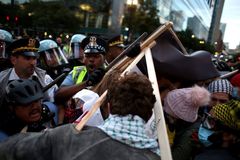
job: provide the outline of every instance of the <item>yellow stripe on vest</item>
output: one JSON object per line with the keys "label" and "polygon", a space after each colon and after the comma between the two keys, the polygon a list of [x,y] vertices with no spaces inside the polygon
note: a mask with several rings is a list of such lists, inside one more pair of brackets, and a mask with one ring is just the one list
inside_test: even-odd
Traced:
{"label": "yellow stripe on vest", "polygon": [[75,84],[77,84],[82,83],[85,76],[87,72],[87,70],[85,66],[75,66],[73,69],[72,78]]}

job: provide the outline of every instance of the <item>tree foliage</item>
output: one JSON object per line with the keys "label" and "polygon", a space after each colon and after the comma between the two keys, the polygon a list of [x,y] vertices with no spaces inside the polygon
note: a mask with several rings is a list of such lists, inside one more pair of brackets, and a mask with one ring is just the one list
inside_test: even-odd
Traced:
{"label": "tree foliage", "polygon": [[[200,50],[205,50],[210,52],[211,53],[215,53],[215,49],[214,46],[206,42],[205,40],[194,37],[192,37],[193,33],[191,30],[187,29],[186,31],[177,32],[177,34],[180,40],[189,53]],[[200,41],[204,42],[204,44],[201,44]]]}
{"label": "tree foliage", "polygon": [[[6,26],[10,28],[30,28],[30,29],[44,32],[45,31],[53,33],[58,34],[64,31],[65,32],[77,32],[80,26],[80,19],[76,17],[74,12],[68,9],[64,6],[64,3],[58,2],[44,2],[37,0],[32,0],[28,3],[25,3],[21,5],[16,5],[12,6],[9,4],[1,4],[0,9],[4,16],[9,15],[10,15],[11,19],[11,21],[8,22],[4,21],[5,25]],[[16,22],[12,21],[12,16],[13,17],[14,17],[17,16],[18,18],[18,22]]]}
{"label": "tree foliage", "polygon": [[139,7],[129,6],[124,7],[127,9],[124,20],[123,21],[123,26],[128,27],[130,27],[131,32],[132,32],[135,34],[140,34],[144,32],[148,32],[149,33],[153,32],[156,28],[160,26],[159,18],[157,14],[158,12],[158,11],[154,5],[153,6],[152,0],[139,0]]}
{"label": "tree foliage", "polygon": [[28,15],[28,13],[32,13],[32,15],[29,19],[31,23],[30,26],[35,27],[40,27],[45,28],[50,31],[52,32],[57,30],[62,31],[60,30],[67,32],[76,31],[79,26],[79,21],[80,20],[75,17],[74,12],[72,12],[63,5],[63,3],[55,2],[51,2],[51,4],[47,3],[40,2],[39,0],[35,0],[25,5],[24,15]]}

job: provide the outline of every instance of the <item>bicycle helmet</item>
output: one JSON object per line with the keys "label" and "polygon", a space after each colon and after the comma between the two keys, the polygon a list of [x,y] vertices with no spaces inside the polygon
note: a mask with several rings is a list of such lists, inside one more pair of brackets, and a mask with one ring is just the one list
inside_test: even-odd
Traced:
{"label": "bicycle helmet", "polygon": [[30,79],[17,79],[19,80],[14,80],[9,82],[6,88],[7,102],[11,103],[12,104],[27,104],[32,102],[43,98],[43,94],[42,89],[41,89],[39,84],[35,81]]}

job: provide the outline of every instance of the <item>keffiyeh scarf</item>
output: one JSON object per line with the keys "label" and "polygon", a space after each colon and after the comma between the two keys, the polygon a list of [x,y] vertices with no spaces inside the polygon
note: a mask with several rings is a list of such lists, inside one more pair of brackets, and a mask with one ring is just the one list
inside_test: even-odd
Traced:
{"label": "keffiyeh scarf", "polygon": [[112,138],[116,140],[136,148],[143,149],[149,149],[155,153],[159,155],[160,155],[160,151],[158,143],[156,139],[150,138],[147,135],[145,129],[145,121],[141,118],[139,116],[127,115],[128,116],[109,115],[109,116],[105,121],[103,125],[102,125],[98,127],[102,130]]}

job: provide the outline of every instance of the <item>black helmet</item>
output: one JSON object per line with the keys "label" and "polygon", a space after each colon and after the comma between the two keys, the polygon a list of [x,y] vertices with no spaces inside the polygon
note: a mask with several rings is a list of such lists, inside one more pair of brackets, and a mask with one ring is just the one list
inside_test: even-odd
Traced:
{"label": "black helmet", "polygon": [[9,82],[6,88],[6,92],[7,102],[14,104],[27,104],[40,99],[43,98],[43,94],[42,89],[41,89],[39,84],[35,81],[30,79],[17,79],[19,80],[14,80]]}

